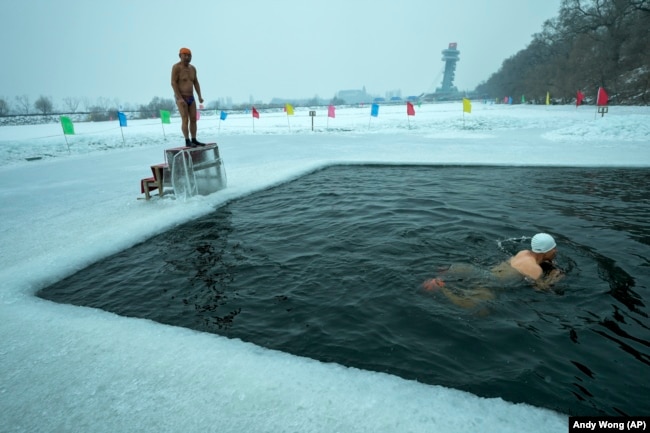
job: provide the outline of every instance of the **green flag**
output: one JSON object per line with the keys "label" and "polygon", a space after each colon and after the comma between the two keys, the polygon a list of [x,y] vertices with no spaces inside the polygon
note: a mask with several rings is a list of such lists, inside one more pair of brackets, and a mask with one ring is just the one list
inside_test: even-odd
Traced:
{"label": "green flag", "polygon": [[75,135],[73,123],[70,118],[65,116],[61,116],[60,119],[63,130],[64,135]]}
{"label": "green flag", "polygon": [[165,110],[160,110],[160,117],[163,124],[169,124],[171,123],[170,118],[170,112]]}

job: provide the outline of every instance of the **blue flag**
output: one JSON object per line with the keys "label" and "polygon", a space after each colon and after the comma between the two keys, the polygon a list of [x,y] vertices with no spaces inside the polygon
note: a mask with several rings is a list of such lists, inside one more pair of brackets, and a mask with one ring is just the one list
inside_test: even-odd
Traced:
{"label": "blue flag", "polygon": [[225,121],[227,117],[227,112],[223,111],[221,111],[220,116],[220,120],[221,120]]}
{"label": "blue flag", "polygon": [[379,110],[379,105],[374,103],[373,102],[371,109],[371,116],[376,117],[378,116]]}
{"label": "blue flag", "polygon": [[120,127],[126,127],[127,125],[127,118],[125,114],[125,113],[117,111]]}

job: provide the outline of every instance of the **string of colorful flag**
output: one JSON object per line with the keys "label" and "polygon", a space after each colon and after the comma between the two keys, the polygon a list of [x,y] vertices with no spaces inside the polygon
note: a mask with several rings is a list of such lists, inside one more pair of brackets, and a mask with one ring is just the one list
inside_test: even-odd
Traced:
{"label": "string of colorful flag", "polygon": [[[597,93],[597,99],[596,106],[599,107],[608,105],[609,99],[608,95],[606,91],[603,87],[599,87]],[[586,97],[582,91],[578,90],[576,96],[576,107],[582,105]],[[513,103],[513,98],[510,96],[504,96],[502,103],[512,105]],[[551,105],[551,97],[550,92],[546,92],[545,105]],[[526,103],[525,95],[521,95],[521,102],[522,104]]]}
{"label": "string of colorful flag", "polygon": [[[609,96],[606,91],[603,87],[599,87],[597,92],[596,103],[596,111],[595,116],[600,113],[602,118],[608,111]],[[581,105],[582,105],[586,97],[584,93],[580,90],[577,90],[576,97],[576,109]],[[550,94],[551,93],[547,92],[546,105],[550,105]]]}
{"label": "string of colorful flag", "polygon": [[[607,106],[610,98],[604,88],[599,87],[596,100],[597,112],[603,116],[607,111]],[[66,116],[61,116],[60,120],[68,149],[70,151],[67,135],[75,135],[74,125],[71,119]],[[165,124],[171,124],[171,112],[167,110],[159,110],[163,135],[166,139]],[[123,142],[125,141],[122,128],[127,127],[127,117],[124,112],[118,111],[117,116],[121,130]],[[471,113],[472,107],[471,101],[467,98],[462,98],[463,125],[465,121],[465,113]],[[410,117],[415,116],[415,106],[410,101],[406,101],[406,116],[410,126]],[[370,122],[379,116],[379,111],[380,105],[377,103],[372,103],[370,109]],[[288,103],[284,107],[285,114],[286,112],[289,129],[291,128],[289,117],[295,114],[294,106]],[[584,103],[585,97],[583,92],[578,89],[576,97],[576,108]],[[336,118],[336,109],[334,105],[329,105],[327,110],[328,126],[329,127],[329,118]],[[251,110],[253,125],[253,132],[255,129],[255,119],[260,119],[260,112],[252,105]],[[228,114],[226,111],[221,110],[219,114],[219,131],[221,126],[221,122],[226,121]],[[550,92],[547,92],[546,99],[546,105],[550,105]],[[505,101],[512,103],[512,97],[506,97]],[[526,100],[522,94],[522,104]],[[201,117],[197,110],[197,120]]]}
{"label": "string of colorful flag", "polygon": [[[62,115],[60,119],[62,125],[64,136],[75,135],[73,121],[68,117]],[[159,110],[163,135],[166,139],[165,124],[171,124],[171,112],[167,110]],[[121,130],[122,137],[124,143],[124,136],[122,128],[127,127],[127,118],[126,114],[122,112],[118,112],[118,119]],[[410,128],[410,117],[415,115],[415,107],[412,102],[406,101],[406,113]],[[375,103],[371,104],[370,118],[379,117],[379,104]],[[328,127],[330,118],[336,118],[336,107],[330,104],[327,111]],[[253,132],[255,129],[255,119],[260,119],[260,114],[256,107],[252,105],[251,111],[253,122]],[[284,107],[284,111],[287,115],[287,119],[295,114],[295,110],[293,106],[287,103]],[[467,99],[463,97],[463,117],[465,112],[471,113],[471,102]],[[221,126],[221,122],[227,119],[228,113],[222,110],[219,114],[219,131]],[[69,151],[69,144],[66,136],[66,142]],[[197,114],[197,119],[200,118],[200,114]],[[290,123],[288,119],[288,124],[290,130]]]}

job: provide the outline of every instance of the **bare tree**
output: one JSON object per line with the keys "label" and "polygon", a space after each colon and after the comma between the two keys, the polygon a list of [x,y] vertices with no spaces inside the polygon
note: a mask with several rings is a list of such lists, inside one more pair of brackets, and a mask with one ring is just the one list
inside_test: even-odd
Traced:
{"label": "bare tree", "polygon": [[1,98],[0,99],[0,116],[4,116],[8,114],[9,112],[9,106],[5,99]]}
{"label": "bare tree", "polygon": [[[116,115],[117,110],[118,112],[119,101],[115,98],[112,102],[109,98],[101,97],[96,99],[96,104],[91,106],[87,106],[88,116],[88,121],[104,121],[109,120]],[[88,100],[86,100],[85,104],[89,104]]]}
{"label": "bare tree", "polygon": [[549,91],[554,97],[568,102],[574,98],[577,89],[595,93],[599,86],[605,86],[616,103],[646,103],[650,98],[650,41],[650,0],[562,0],[558,17],[545,23],[541,32],[536,34],[528,47],[503,62],[501,69],[475,90],[483,95],[500,96],[524,92],[528,95],[542,95]]}
{"label": "bare tree", "polygon": [[19,110],[19,114],[29,114],[30,109],[30,105],[29,98],[26,94],[21,96],[17,96],[15,97],[18,109]]}
{"label": "bare tree", "polygon": [[106,111],[111,105],[111,103],[110,99],[104,97],[100,97],[98,98],[97,98],[95,106],[96,108],[100,108],[102,111]]}
{"label": "bare tree", "polygon": [[38,111],[39,111],[44,115],[51,113],[53,108],[53,104],[50,98],[42,95],[35,101],[34,106],[34,108]]}
{"label": "bare tree", "polygon": [[88,112],[92,111],[90,109],[91,106],[92,108],[93,104],[90,99],[91,98],[85,97],[84,97],[82,102],[84,107],[84,111]]}
{"label": "bare tree", "polygon": [[638,1],[634,3],[628,0],[564,0],[561,8],[562,18],[565,22],[565,28],[572,30],[572,37],[584,35],[591,40],[589,55],[585,56],[582,67],[590,71],[594,86],[608,86],[619,102],[638,93],[636,78],[630,72],[637,70],[648,70],[645,60],[650,52],[647,43],[649,34],[650,16],[643,8],[648,6],[648,1]]}
{"label": "bare tree", "polygon": [[80,103],[81,102],[79,98],[75,97],[67,97],[62,99],[66,110],[72,113],[76,113]]}
{"label": "bare tree", "polygon": [[103,112],[104,111],[114,111],[120,105],[118,99],[114,99],[112,100],[108,98],[104,97],[98,97],[95,104],[91,106],[87,104],[88,111],[92,112],[97,111]]}
{"label": "bare tree", "polygon": [[634,8],[641,11],[650,13],[650,0],[630,0],[630,2]]}
{"label": "bare tree", "polygon": [[149,104],[145,105],[141,105],[139,109],[141,118],[147,118],[153,116],[158,116],[159,110],[164,110],[172,112],[176,109],[176,104],[173,99],[167,98],[153,97]]}

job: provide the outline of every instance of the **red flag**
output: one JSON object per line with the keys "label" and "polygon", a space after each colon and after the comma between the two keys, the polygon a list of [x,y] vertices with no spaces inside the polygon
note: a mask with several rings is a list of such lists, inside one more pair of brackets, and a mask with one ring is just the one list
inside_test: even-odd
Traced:
{"label": "red flag", "polygon": [[597,98],[597,106],[604,106],[608,104],[608,96],[604,88],[600,87],[599,88]]}
{"label": "red flag", "polygon": [[582,104],[583,101],[585,96],[579,89],[577,92],[576,103],[576,107],[577,107]]}
{"label": "red flag", "polygon": [[414,107],[412,103],[407,101],[407,116],[414,116],[415,114],[415,112]]}
{"label": "red flag", "polygon": [[329,105],[328,108],[328,117],[333,118],[335,118],[335,106],[331,105]]}
{"label": "red flag", "polygon": [[258,118],[259,120],[259,113],[254,106],[253,108],[252,106],[252,115],[254,118]]}

